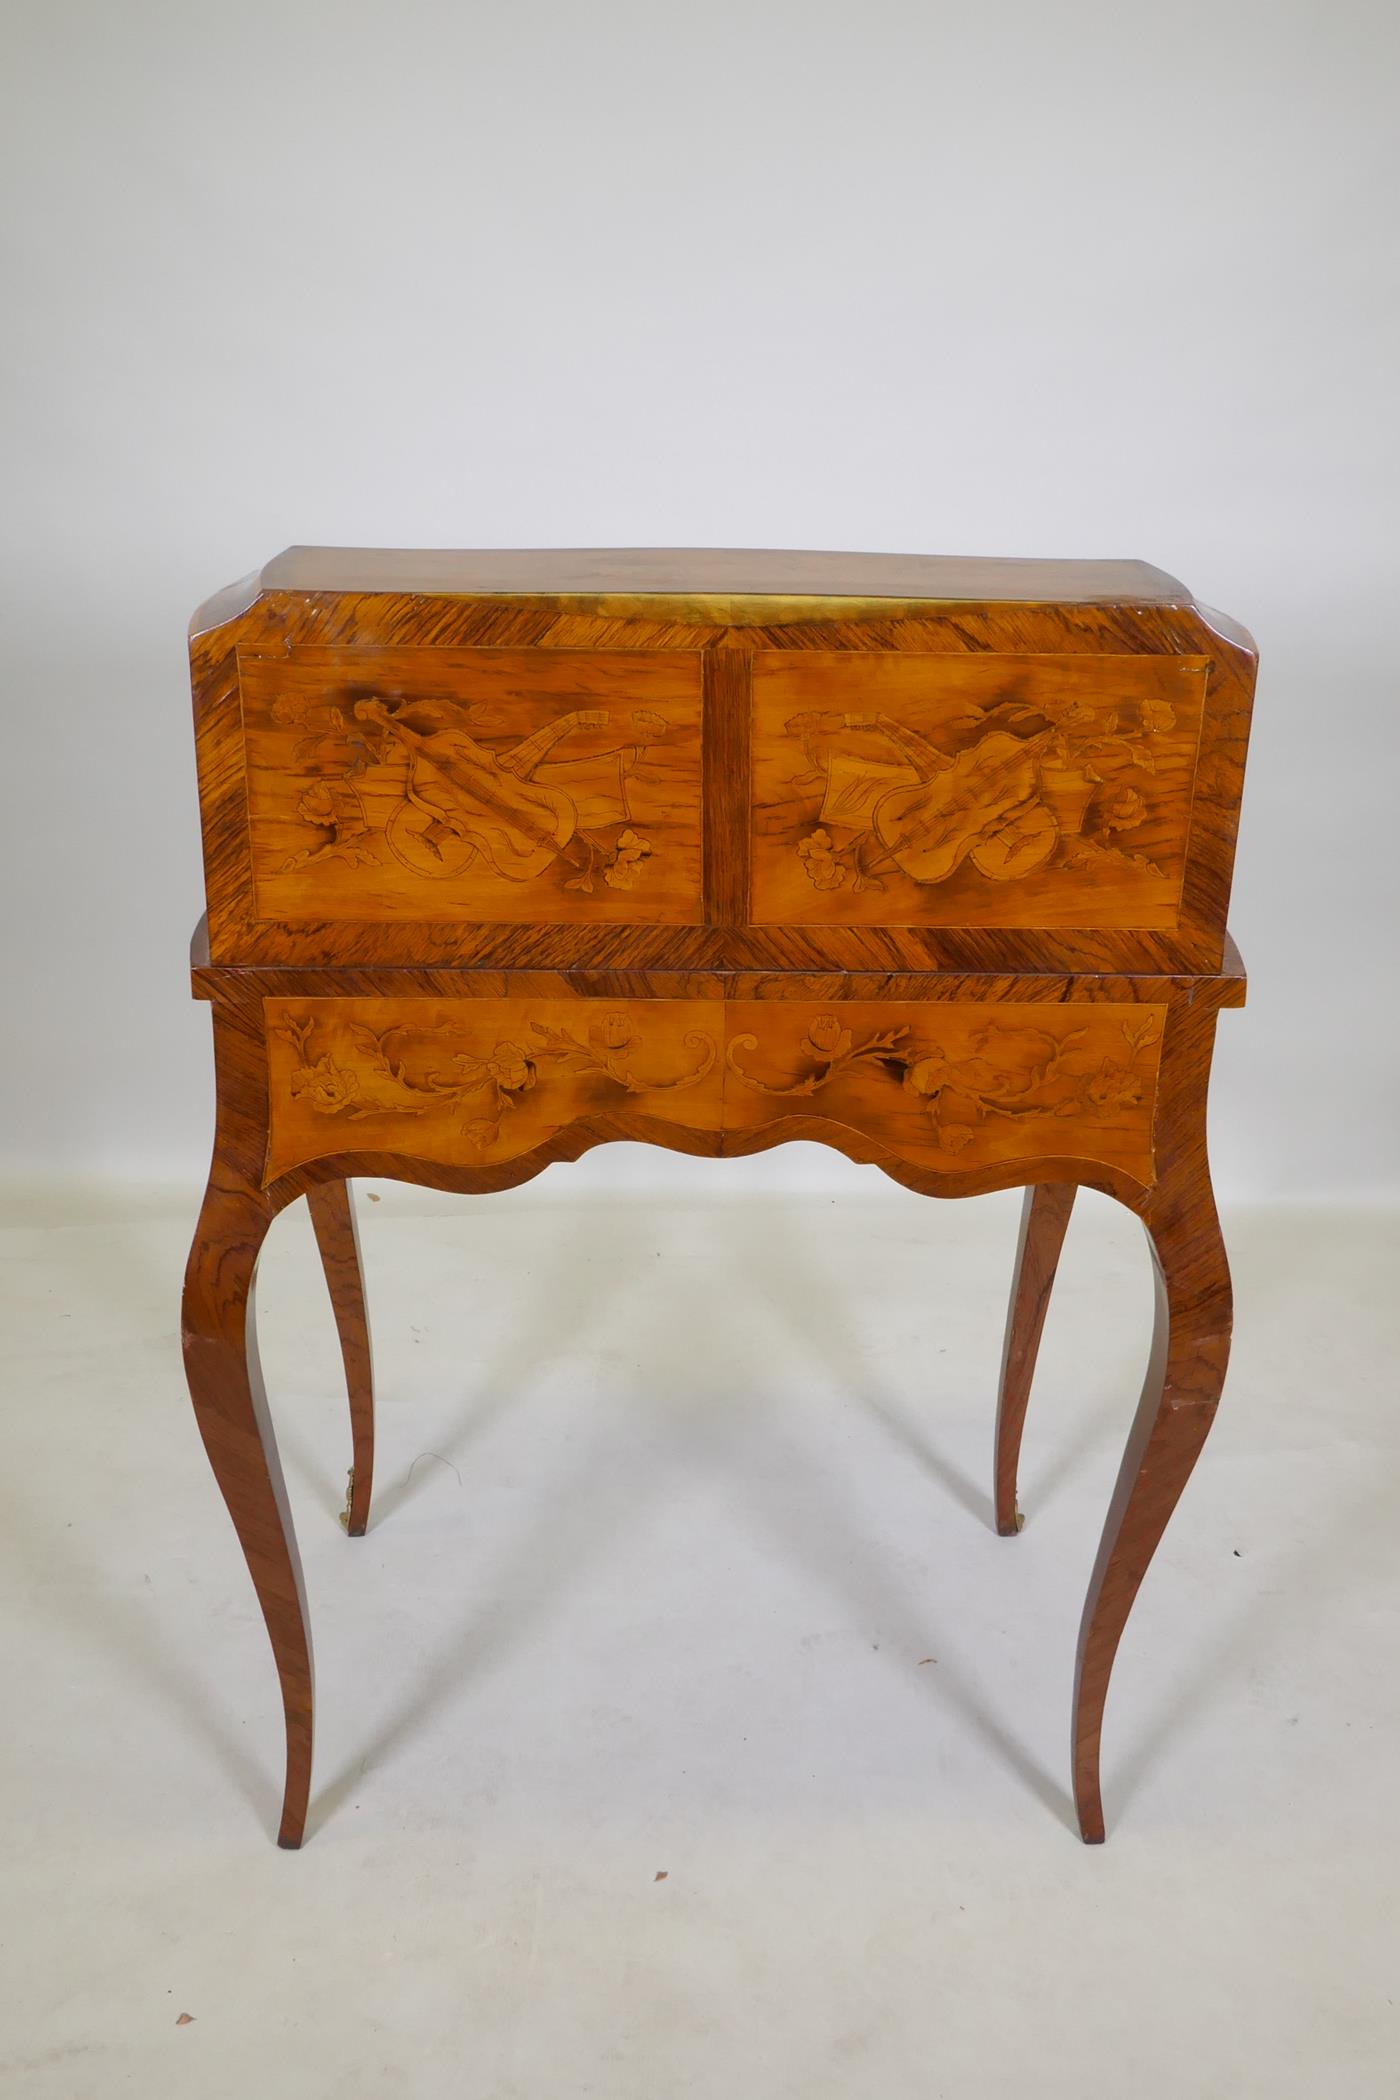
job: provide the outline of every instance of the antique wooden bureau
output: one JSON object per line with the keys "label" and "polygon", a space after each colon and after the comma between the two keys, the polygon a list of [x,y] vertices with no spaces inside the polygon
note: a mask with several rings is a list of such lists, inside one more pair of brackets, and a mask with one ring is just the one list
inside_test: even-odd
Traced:
{"label": "antique wooden bureau", "polygon": [[198,1426],[248,1561],[276,1658],[286,1715],[287,1773],[279,1843],[302,1841],[312,1760],[312,1662],[301,1571],[256,1358],[252,1282],[271,1218],[307,1196],[339,1327],[351,1404],[350,1534],[367,1525],[374,1449],[369,1342],[348,1178],[372,1173],[469,1193],[503,1189],[611,1138],[719,1157],[814,1138],[933,1196],[1027,1188],[994,1435],[996,1528],[1015,1533],[1018,1448],[1041,1327],[1077,1185],[1103,1190],[1144,1219],[1158,1274],[1155,1343],[1082,1618],[1073,1706],[1073,1784],[1084,1839],[1100,1841],[1099,1737],[1111,1664],[1138,1586],[1209,1430],[1227,1365],[1232,1295],[1205,1155],[1206,1092],[1218,1010],[1244,1002],[1245,978],[1225,925],[1256,662],[1250,637],[1150,566],[728,551],[423,553],[293,548],[195,615],[191,653],[208,909],[193,946],[193,989],[213,1007],[218,1109],[212,1168],[187,1272],[182,1333]]}

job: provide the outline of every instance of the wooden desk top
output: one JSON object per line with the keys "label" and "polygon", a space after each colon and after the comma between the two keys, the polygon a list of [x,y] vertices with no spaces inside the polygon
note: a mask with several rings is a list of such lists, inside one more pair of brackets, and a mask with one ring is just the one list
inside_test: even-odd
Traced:
{"label": "wooden desk top", "polygon": [[936,601],[1189,603],[1191,595],[1177,579],[1144,562],[947,557],[888,553],[768,549],[674,548],[474,550],[421,550],[291,547],[267,564],[261,576],[266,589],[407,591],[449,595],[610,593],[685,596],[715,593]]}
{"label": "wooden desk top", "polygon": [[1146,562],[1131,560],[1063,560],[963,557],[808,550],[684,548],[422,550],[292,546],[200,607],[190,623],[191,637],[203,635],[266,596],[314,593],[431,597],[519,597],[564,602],[663,600],[689,606],[736,600],[739,609],[759,601],[770,619],[776,603],[825,600],[848,609],[962,604],[1191,607],[1192,594],[1180,580]]}

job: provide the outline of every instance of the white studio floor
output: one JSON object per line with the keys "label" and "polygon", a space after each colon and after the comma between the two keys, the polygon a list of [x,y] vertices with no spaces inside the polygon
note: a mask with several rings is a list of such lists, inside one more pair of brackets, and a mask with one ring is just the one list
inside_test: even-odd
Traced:
{"label": "white studio floor", "polygon": [[0,2094],[31,2100],[387,2100],[684,2100],[940,2099],[1393,2100],[1400,2087],[1400,1307],[1397,1218],[1304,1210],[1227,1214],[1238,1292],[1236,1356],[1216,1430],[1137,1605],[1115,1676],[1104,1746],[1108,1844],[1087,1850],[1073,1833],[1067,1792],[1069,1687],[1080,1604],[1148,1344],[1150,1271],[1136,1222],[1090,1195],[1073,1223],[1028,1428],[1018,1540],[992,1534],[988,1490],[996,1370],[1019,1198],[933,1205],[852,1167],[839,1200],[775,1196],[733,1164],[691,1163],[692,1202],[572,1189],[565,1168],[514,1194],[472,1202],[358,1185],[381,1389],[378,1498],[369,1536],[351,1543],[337,1525],[349,1448],[337,1350],[303,1205],[278,1220],[259,1275],[262,1350],[307,1569],[318,1661],[318,1745],[309,1843],[296,1855],[273,1845],[281,1756],[275,1674],[247,1575],[193,1427],[176,1343],[177,1288],[196,1198],[9,1205],[4,1247],[6,1409],[0,1631],[6,1843],[0,1894]]}

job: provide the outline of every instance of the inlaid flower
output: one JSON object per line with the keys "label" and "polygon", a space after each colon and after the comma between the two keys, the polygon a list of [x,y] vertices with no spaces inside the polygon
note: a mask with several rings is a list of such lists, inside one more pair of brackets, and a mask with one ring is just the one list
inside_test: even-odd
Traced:
{"label": "inlaid flower", "polygon": [[517,1044],[507,1041],[496,1043],[487,1068],[499,1088],[508,1093],[523,1092],[533,1087],[536,1079],[536,1067],[526,1050]]}
{"label": "inlaid flower", "polygon": [[962,1152],[973,1141],[974,1133],[973,1129],[963,1123],[952,1125],[940,1125],[936,1130],[936,1141],[944,1150],[956,1154]]}
{"label": "inlaid flower", "polygon": [[1143,729],[1150,733],[1163,733],[1169,731],[1175,726],[1176,718],[1175,710],[1168,702],[1149,698],[1141,703],[1141,720]]}
{"label": "inlaid flower", "polygon": [[809,880],[818,891],[832,891],[842,886],[847,876],[847,868],[836,856],[830,836],[825,829],[818,829],[798,844],[797,851]]}
{"label": "inlaid flower", "polygon": [[628,1016],[621,1011],[612,1011],[588,1028],[588,1040],[594,1048],[610,1052],[617,1052],[627,1049],[637,1041],[637,1032]]}
{"label": "inlaid flower", "polygon": [[1100,817],[1103,827],[1110,831],[1130,830],[1141,823],[1147,812],[1143,797],[1130,787],[1120,787],[1100,806]]}
{"label": "inlaid flower", "polygon": [[338,821],[336,805],[328,784],[318,781],[308,785],[296,804],[296,813],[304,822],[321,827],[334,827]]}
{"label": "inlaid flower", "polygon": [[294,1095],[309,1094],[312,1107],[319,1113],[334,1114],[349,1107],[360,1096],[359,1076],[352,1070],[336,1066],[327,1052],[312,1066],[304,1066],[293,1075],[292,1090]]}
{"label": "inlaid flower", "polygon": [[1142,1095],[1142,1082],[1126,1065],[1106,1059],[1087,1086],[1088,1099],[1097,1107],[1116,1106],[1133,1106],[1140,1102]]}
{"label": "inlaid flower", "polygon": [[1051,693],[1037,700],[1035,710],[1058,727],[1081,729],[1096,719],[1096,709],[1081,697],[1066,693]]}
{"label": "inlaid flower", "polygon": [[633,887],[643,868],[644,861],[653,853],[651,843],[641,837],[629,827],[620,834],[612,862],[604,869],[604,880],[610,886],[627,890]]}
{"label": "inlaid flower", "polygon": [[803,1053],[822,1062],[830,1063],[848,1054],[852,1045],[852,1032],[843,1026],[835,1015],[817,1015],[809,1025],[806,1037],[801,1046]]}
{"label": "inlaid flower", "polygon": [[905,1090],[923,1099],[928,1099],[936,1095],[947,1082],[949,1075],[948,1061],[941,1051],[935,1051],[906,1067],[902,1083]]}

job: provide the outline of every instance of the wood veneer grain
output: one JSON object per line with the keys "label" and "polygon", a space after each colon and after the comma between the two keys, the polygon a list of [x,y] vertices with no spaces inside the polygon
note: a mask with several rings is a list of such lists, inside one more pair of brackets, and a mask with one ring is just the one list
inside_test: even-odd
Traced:
{"label": "wood veneer grain", "polygon": [[209,916],[192,945],[192,987],[213,1011],[218,1102],[213,1164],[187,1271],[182,1327],[194,1413],[255,1582],[281,1682],[288,1753],[280,1843],[301,1843],[310,1799],[312,1655],[299,1560],[257,1358],[253,1289],[261,1241],[281,1208],[308,1197],[343,1348],[355,1455],[347,1527],[364,1530],[373,1476],[373,1371],[350,1178],[381,1175],[469,1194],[505,1189],[607,1141],[638,1140],[712,1158],[813,1138],[926,1194],[958,1196],[1029,1184],[997,1411],[995,1506],[999,1530],[1016,1528],[1015,1467],[1036,1351],[1075,1189],[1098,1188],[1143,1218],[1158,1280],[1155,1345],[1085,1606],[1076,1671],[1072,1763],[1082,1835],[1101,1839],[1100,1744],[1110,1671],[1137,1590],[1213,1420],[1229,1350],[1231,1290],[1205,1153],[1206,1096],[1217,1013],[1244,1002],[1245,974],[1225,928],[1256,663],[1249,636],[1144,564],[1011,564],[683,549],[456,555],[296,548],[203,607],[190,639]]}

